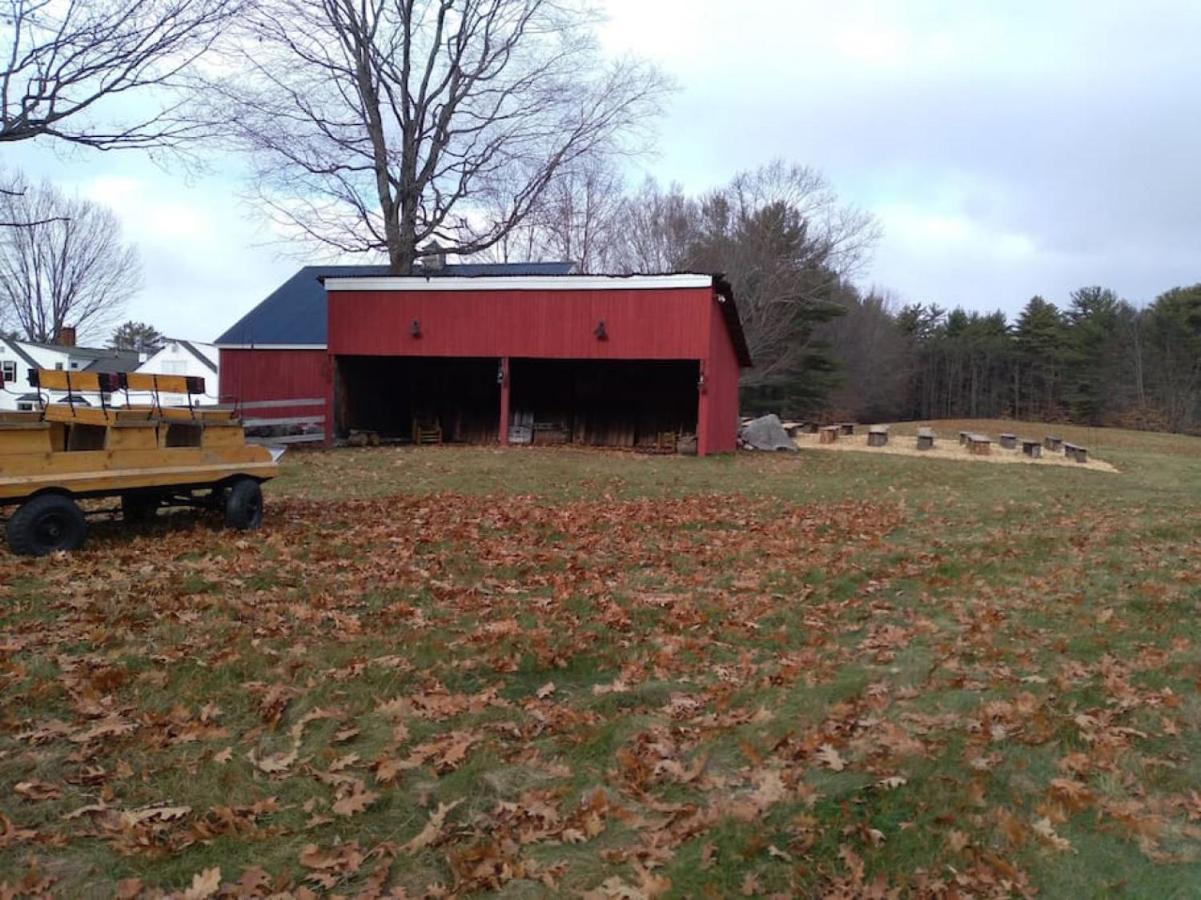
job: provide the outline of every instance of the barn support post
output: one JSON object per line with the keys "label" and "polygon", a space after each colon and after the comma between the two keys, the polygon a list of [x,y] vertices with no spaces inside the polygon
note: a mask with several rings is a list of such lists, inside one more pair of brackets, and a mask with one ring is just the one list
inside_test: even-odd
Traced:
{"label": "barn support post", "polygon": [[323,375],[325,398],[324,447],[329,448],[334,445],[336,426],[335,421],[337,415],[340,411],[337,395],[340,381],[336,359],[332,353],[327,353],[323,370]]}
{"label": "barn support post", "polygon": [[706,380],[706,360],[698,360],[698,378],[697,385],[698,399],[697,422],[697,457],[705,457],[709,452],[710,410],[708,387]]}
{"label": "barn support post", "polygon": [[509,357],[503,357],[499,359],[498,370],[498,378],[500,389],[499,431],[498,432],[500,446],[507,446],[509,442],[510,392],[510,372]]}

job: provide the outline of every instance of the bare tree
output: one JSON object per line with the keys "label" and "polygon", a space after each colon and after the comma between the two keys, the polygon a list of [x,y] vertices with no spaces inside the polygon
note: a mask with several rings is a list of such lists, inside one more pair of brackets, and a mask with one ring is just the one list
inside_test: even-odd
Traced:
{"label": "bare tree", "polygon": [[135,249],[121,242],[120,225],[112,212],[90,201],[69,198],[47,183],[37,188],[17,178],[16,191],[0,196],[0,219],[35,224],[0,231],[0,321],[15,328],[26,339],[40,343],[54,340],[62,326],[75,326],[81,335],[95,334],[115,322],[129,299],[141,288],[141,266]]}
{"label": "bare tree", "polygon": [[624,200],[621,215],[623,221],[615,263],[616,270],[623,273],[660,274],[687,268],[689,255],[698,236],[700,212],[698,202],[684,195],[680,185],[673,185],[664,192],[653,179],[647,179],[637,193]]}
{"label": "bare tree", "polygon": [[[562,168],[551,180],[526,217],[481,257],[503,262],[517,259],[570,261],[583,273],[604,273],[618,271],[626,233],[624,180],[613,160],[605,156],[588,155]],[[505,215],[508,192],[492,193],[486,200],[486,206],[496,218]]]}
{"label": "bare tree", "polygon": [[834,297],[845,313],[815,329],[815,336],[827,343],[831,354],[839,364],[838,380],[832,389],[828,400],[830,408],[859,421],[882,421],[896,416],[904,407],[910,385],[911,351],[910,342],[898,326],[896,315],[899,304],[887,294],[872,292],[862,295],[852,285],[844,284]]}
{"label": "bare tree", "polygon": [[255,197],[279,223],[338,252],[385,252],[395,273],[411,272],[420,244],[432,238],[462,256],[496,246],[535,209],[555,175],[583,157],[636,150],[640,130],[658,111],[668,86],[652,66],[630,58],[604,64],[595,37],[596,16],[582,0],[263,0],[229,48],[232,71],[210,89],[232,126],[236,144],[250,151],[256,163]]}
{"label": "bare tree", "polygon": [[733,279],[748,344],[757,365],[741,379],[744,388],[785,383],[811,367],[816,355],[809,339],[815,326],[843,312],[833,299],[841,283],[854,277],[881,231],[872,216],[841,202],[824,176],[809,168],[776,162],[736,177],[728,187],[708,195],[700,202],[698,232],[686,261],[690,268],[724,272]]}
{"label": "bare tree", "polygon": [[[100,149],[133,148],[151,149],[174,145],[208,131],[203,123],[182,114],[183,95],[176,92],[185,73],[248,0],[1,0],[0,13],[0,142],[19,141],[43,136]],[[127,101],[132,94],[140,98],[137,106]]]}

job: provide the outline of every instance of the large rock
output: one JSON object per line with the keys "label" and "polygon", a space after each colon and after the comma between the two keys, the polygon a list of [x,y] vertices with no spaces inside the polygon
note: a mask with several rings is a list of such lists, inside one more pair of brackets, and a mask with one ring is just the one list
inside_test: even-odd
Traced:
{"label": "large rock", "polygon": [[742,426],[739,435],[741,442],[750,449],[769,451],[796,451],[797,447],[794,441],[789,437],[778,416],[770,414],[753,420]]}

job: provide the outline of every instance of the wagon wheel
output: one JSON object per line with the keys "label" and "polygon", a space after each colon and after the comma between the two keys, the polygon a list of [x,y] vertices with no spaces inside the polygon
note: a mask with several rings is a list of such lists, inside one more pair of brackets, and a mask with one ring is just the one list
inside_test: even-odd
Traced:
{"label": "wagon wheel", "polygon": [[225,521],[229,527],[239,530],[255,530],[261,525],[263,514],[263,503],[261,490],[258,482],[254,478],[240,477],[231,484],[225,500]]}
{"label": "wagon wheel", "polygon": [[83,513],[71,498],[60,494],[44,494],[35,497],[24,503],[10,519],[7,528],[7,539],[11,550],[18,555],[44,556],[57,551],[73,550],[81,546],[86,536],[87,526]]}

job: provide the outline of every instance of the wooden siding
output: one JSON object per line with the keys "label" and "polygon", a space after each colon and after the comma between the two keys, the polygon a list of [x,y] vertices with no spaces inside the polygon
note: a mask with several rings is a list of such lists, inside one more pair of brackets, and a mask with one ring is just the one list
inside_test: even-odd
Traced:
{"label": "wooden siding", "polygon": [[235,400],[243,402],[323,398],[322,407],[302,406],[256,411],[256,417],[285,418],[324,407],[328,399],[330,383],[328,354],[323,350],[280,350],[262,349],[248,350],[220,349],[220,395],[223,400]]}
{"label": "wooden siding", "polygon": [[715,302],[711,306],[710,349],[705,364],[706,393],[708,405],[707,442],[704,453],[733,452],[736,448],[737,432],[739,420],[739,388],[740,366],[736,352],[719,305]]}
{"label": "wooden siding", "polygon": [[[710,306],[716,306],[712,289],[694,289],[573,291],[331,292],[329,308],[329,349],[334,355],[377,355],[610,359],[703,359],[709,352]],[[594,332],[603,319],[607,338],[600,341]],[[412,335],[412,322],[419,322],[420,336]]]}
{"label": "wooden siding", "polygon": [[[705,392],[697,394],[698,453],[733,452],[736,444],[739,362],[715,292],[707,288],[653,290],[400,292],[331,292],[328,308],[329,350],[220,349],[220,392],[222,397],[250,401],[323,397],[327,439],[331,438],[334,421],[331,359],[336,356],[501,357],[597,360],[697,360],[705,369]],[[286,418],[316,411],[313,407],[287,408],[266,414]],[[599,340],[594,331],[603,319],[607,337]],[[419,323],[420,336],[412,335],[413,320]]]}

